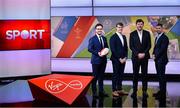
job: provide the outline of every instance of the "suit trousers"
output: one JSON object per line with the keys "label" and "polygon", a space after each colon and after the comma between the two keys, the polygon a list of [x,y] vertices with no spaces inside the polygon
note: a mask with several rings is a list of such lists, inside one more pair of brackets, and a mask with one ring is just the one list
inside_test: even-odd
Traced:
{"label": "suit trousers", "polygon": [[142,81],[142,87],[143,85],[142,90],[144,92],[148,91],[147,90],[148,83],[147,82],[147,78],[148,64],[148,59],[140,59],[142,60],[136,59],[132,59],[133,67],[133,92],[136,93],[137,92],[138,80],[140,67],[141,67]]}
{"label": "suit trousers", "polygon": [[167,87],[166,80],[165,72],[166,64],[164,63],[160,63],[162,62],[155,61],[155,65],[158,77],[159,81],[159,83],[160,93],[159,91],[161,100],[160,103],[161,103],[160,106],[162,107],[166,107],[163,105],[167,105],[165,104],[166,102],[166,85]]}
{"label": "suit trousers", "polygon": [[121,64],[120,62],[116,61],[112,61],[113,68],[112,83],[112,90],[114,91],[118,90],[122,90],[122,83],[124,75],[125,64]]}
{"label": "suit trousers", "polygon": [[98,80],[99,93],[100,91],[101,93],[104,92],[104,86],[103,88],[104,84],[103,83],[105,70],[106,66],[106,63],[102,63],[100,64],[92,64],[93,74],[94,78],[92,82],[92,90],[93,94],[96,94],[97,91],[96,84]]}

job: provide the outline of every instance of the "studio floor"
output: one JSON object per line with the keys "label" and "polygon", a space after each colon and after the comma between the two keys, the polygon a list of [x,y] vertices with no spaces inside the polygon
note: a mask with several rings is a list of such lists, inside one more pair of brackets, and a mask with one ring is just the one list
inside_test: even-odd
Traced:
{"label": "studio floor", "polygon": [[[158,83],[156,82],[148,82],[148,89],[147,94],[148,92],[149,97],[145,99],[142,95],[142,91],[141,82],[139,82],[138,90],[137,94],[137,98],[131,98],[132,88],[132,82],[130,81],[124,81],[123,84],[123,89],[129,93],[127,96],[113,97],[112,94],[111,86],[112,84],[110,80],[108,80],[104,81],[105,85],[105,91],[108,93],[109,97],[103,98],[99,98],[93,99],[91,91],[91,86],[88,91],[85,95],[80,98],[77,98],[71,106],[61,102],[53,102],[41,100],[35,100],[33,97],[27,82],[27,80],[17,80],[10,83],[1,83],[0,86],[0,107],[6,106],[7,107],[65,107],[63,106],[70,107],[120,107],[148,107],[159,107],[159,100],[157,100],[151,95],[156,92],[157,92],[158,88]],[[180,107],[180,93],[179,89],[180,87],[180,83],[178,82],[167,82],[167,91],[166,106],[169,107]]]}

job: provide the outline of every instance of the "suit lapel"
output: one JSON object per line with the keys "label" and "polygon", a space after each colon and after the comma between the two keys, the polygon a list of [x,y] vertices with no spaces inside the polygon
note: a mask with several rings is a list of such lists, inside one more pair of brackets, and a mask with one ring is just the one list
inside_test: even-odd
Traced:
{"label": "suit lapel", "polygon": [[157,41],[158,44],[158,40],[159,41],[163,38],[164,32],[159,38]]}
{"label": "suit lapel", "polygon": [[97,42],[100,48],[101,46],[101,44],[99,40],[97,35],[95,35],[96,39],[96,44]]}
{"label": "suit lapel", "polygon": [[155,43],[155,46],[159,44],[159,43],[163,37],[164,33],[159,37],[159,40],[158,38],[157,43]]}
{"label": "suit lapel", "polygon": [[[121,40],[117,33],[116,34],[117,40],[119,41],[122,47],[123,47],[122,41]],[[123,40],[124,40],[124,39],[123,38]]]}
{"label": "suit lapel", "polygon": [[124,48],[126,44],[126,39],[123,35],[124,44]]}
{"label": "suit lapel", "polygon": [[143,33],[145,33],[143,29],[142,32],[142,44],[141,42],[142,46],[145,39],[143,38],[145,38],[145,34]]}
{"label": "suit lapel", "polygon": [[[99,40],[97,35],[95,35],[96,37],[96,41],[99,45],[100,48],[101,46],[100,40]],[[103,42],[104,48],[105,46],[105,40],[103,36],[102,37]]]}
{"label": "suit lapel", "polygon": [[[136,31],[136,37],[138,40],[139,44],[141,44],[139,36],[137,30]],[[142,33],[142,35],[143,35],[143,34]]]}

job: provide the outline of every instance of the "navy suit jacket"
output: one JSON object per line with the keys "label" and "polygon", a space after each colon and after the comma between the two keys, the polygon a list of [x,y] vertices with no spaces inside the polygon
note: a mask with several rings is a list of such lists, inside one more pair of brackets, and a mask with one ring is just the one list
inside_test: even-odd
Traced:
{"label": "navy suit jacket", "polygon": [[[99,40],[97,36],[96,35],[92,37],[89,39],[88,51],[91,53],[92,53],[91,60],[91,64],[96,64],[107,63],[107,59],[106,56],[101,57],[98,55],[98,51],[99,53],[103,48],[102,48]],[[107,40],[103,35],[102,37],[104,44],[104,48],[109,48],[108,47]]]}
{"label": "navy suit jacket", "polygon": [[119,62],[119,59],[122,58],[129,56],[128,55],[128,50],[126,37],[123,35],[124,45],[125,46],[123,46],[121,41],[118,35],[117,34],[116,32],[110,39],[110,46],[112,54],[110,59],[113,61],[115,61]]}
{"label": "navy suit jacket", "polygon": [[167,51],[169,43],[169,40],[167,36],[163,33],[159,38],[157,41],[157,43],[156,43],[154,48],[153,53],[155,56],[155,62],[167,64],[168,62]]}
{"label": "navy suit jacket", "polygon": [[149,51],[151,47],[151,42],[150,33],[148,31],[144,30],[143,29],[142,40],[142,44],[140,41],[137,30],[136,30],[130,33],[130,48],[132,51],[132,59],[138,59],[138,53],[145,53],[145,59],[149,59],[150,57]]}

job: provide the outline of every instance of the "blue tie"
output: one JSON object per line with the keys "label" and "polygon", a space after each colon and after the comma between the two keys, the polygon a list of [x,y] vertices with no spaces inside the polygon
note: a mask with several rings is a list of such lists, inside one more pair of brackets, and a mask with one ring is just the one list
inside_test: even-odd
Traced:
{"label": "blue tie", "polygon": [[156,45],[160,36],[159,34],[155,39],[155,40]]}

